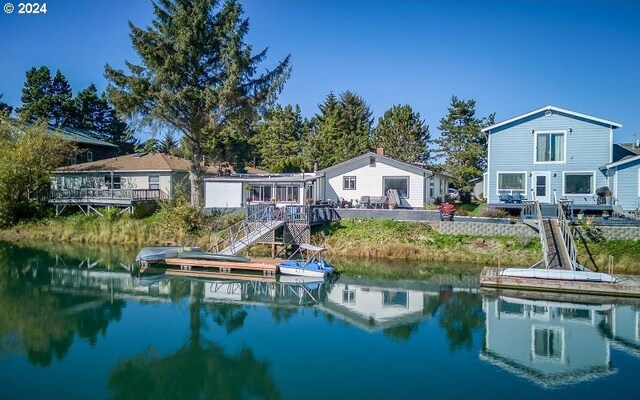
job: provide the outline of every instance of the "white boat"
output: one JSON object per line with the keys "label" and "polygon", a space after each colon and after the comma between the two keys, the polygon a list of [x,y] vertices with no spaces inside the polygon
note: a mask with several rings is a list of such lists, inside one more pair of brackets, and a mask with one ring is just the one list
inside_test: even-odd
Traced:
{"label": "white boat", "polygon": [[[299,245],[298,249],[289,257],[289,259],[277,264],[278,269],[281,274],[309,277],[317,277],[322,278],[334,272],[334,268],[323,259],[323,254],[327,249],[304,243]],[[301,257],[296,259],[297,256]]]}
{"label": "white boat", "polygon": [[508,268],[500,273],[500,276],[504,276],[520,278],[528,278],[545,279],[558,280],[581,281],[598,282],[615,283],[616,279],[611,275],[603,273],[593,272],[589,271],[571,270],[543,269],[537,268]]}

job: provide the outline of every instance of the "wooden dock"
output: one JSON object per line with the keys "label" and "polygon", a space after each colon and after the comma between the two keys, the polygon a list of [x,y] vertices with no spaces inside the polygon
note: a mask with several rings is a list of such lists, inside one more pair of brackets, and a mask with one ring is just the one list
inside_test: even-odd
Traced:
{"label": "wooden dock", "polygon": [[276,264],[282,260],[275,259],[260,259],[255,261],[247,262],[216,261],[212,260],[180,258],[170,258],[164,260],[163,264],[170,266],[179,266],[181,270],[189,271],[193,268],[199,268],[210,269],[221,274],[231,274],[241,272],[262,273],[263,276],[275,276],[277,269]]}
{"label": "wooden dock", "polygon": [[626,275],[614,275],[617,280],[616,283],[576,281],[545,279],[512,277],[499,275],[506,268],[490,267],[484,267],[480,276],[480,285],[484,287],[546,292],[568,293],[617,297],[640,297],[640,276]]}

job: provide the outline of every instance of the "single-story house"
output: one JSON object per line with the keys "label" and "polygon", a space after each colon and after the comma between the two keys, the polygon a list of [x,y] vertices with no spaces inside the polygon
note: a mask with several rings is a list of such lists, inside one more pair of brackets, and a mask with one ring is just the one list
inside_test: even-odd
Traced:
{"label": "single-story house", "polygon": [[[635,209],[638,205],[638,166],[633,155],[627,154],[623,160],[615,159],[622,155],[623,151],[614,151],[614,132],[623,125],[613,121],[549,105],[495,124],[482,130],[488,137],[488,168],[486,176],[487,197],[489,204],[499,204],[511,196],[519,196],[525,199],[536,199],[543,203],[554,203],[556,197],[572,200],[576,206],[597,206],[613,200],[618,202],[626,209]],[[605,186],[613,193],[609,200],[600,194],[606,193]]]}
{"label": "single-story house", "polygon": [[399,195],[400,207],[409,208],[421,208],[428,203],[432,203],[439,198],[443,200],[447,192],[449,177],[443,174],[436,174],[421,166],[407,163],[385,156],[383,148],[374,152],[369,152],[336,165],[313,173],[279,174],[260,173],[236,174],[205,179],[205,208],[239,208],[248,204],[274,202],[278,205],[302,205],[329,201],[335,204],[347,203],[354,208],[363,198],[378,199],[387,194],[389,189],[396,189]]}
{"label": "single-story house", "polygon": [[[59,205],[105,206],[109,205],[129,207],[133,202],[166,198],[172,197],[180,184],[188,194],[190,190],[189,172],[190,160],[159,153],[142,153],[132,154],[58,168],[52,172],[53,178],[50,202]],[[229,174],[234,171],[229,165],[206,166],[203,174],[205,178],[221,174]]]}

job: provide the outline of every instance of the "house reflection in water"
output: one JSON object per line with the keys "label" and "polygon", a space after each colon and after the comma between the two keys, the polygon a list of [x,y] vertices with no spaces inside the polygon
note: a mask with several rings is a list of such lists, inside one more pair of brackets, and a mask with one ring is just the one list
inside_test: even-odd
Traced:
{"label": "house reflection in water", "polygon": [[421,320],[424,316],[426,292],[406,289],[363,285],[338,281],[329,288],[326,300],[322,306],[324,310],[346,321],[366,330],[378,330]]}
{"label": "house reflection in water", "polygon": [[[611,331],[616,314],[616,306],[609,304],[584,304],[520,299],[500,296],[483,298],[483,308],[486,315],[486,331],[485,342],[480,358],[546,388],[575,384],[615,373],[610,360],[610,335],[606,332]],[[617,306],[621,310],[625,307]]]}

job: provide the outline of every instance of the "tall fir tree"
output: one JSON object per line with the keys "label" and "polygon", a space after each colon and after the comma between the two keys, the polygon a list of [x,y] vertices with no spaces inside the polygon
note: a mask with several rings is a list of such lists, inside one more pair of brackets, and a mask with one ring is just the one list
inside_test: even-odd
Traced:
{"label": "tall fir tree", "polygon": [[462,100],[453,95],[447,115],[440,120],[439,129],[442,135],[436,141],[439,147],[438,154],[445,159],[444,165],[447,172],[451,175],[456,186],[465,192],[470,192],[472,188],[471,179],[482,177],[487,163],[487,139],[485,134],[481,132],[481,129],[494,123],[495,114],[491,114],[486,118],[480,118],[475,116],[475,100]]}
{"label": "tall fir tree", "polygon": [[72,96],[72,89],[66,78],[59,69],[57,70],[55,75],[52,79],[49,92],[51,101],[50,108],[50,124],[55,127],[62,127],[68,125],[74,116],[74,106]]}
{"label": "tall fir tree", "polygon": [[311,165],[317,164],[318,168],[324,168],[363,154],[371,148],[371,139],[373,120],[371,111],[364,99],[352,92],[348,91],[341,94],[338,99],[332,92],[328,94],[323,103],[319,105],[319,112],[312,118],[312,129],[305,142],[305,158],[306,164]]}
{"label": "tall fir tree", "polygon": [[242,8],[237,0],[229,0],[222,3],[217,0],[159,0],[154,3],[154,18],[148,27],[140,28],[130,23],[132,44],[140,59],[140,64],[127,63],[128,72],[106,66],[106,75],[110,83],[108,90],[110,99],[118,110],[128,115],[137,115],[166,124],[182,133],[188,139],[191,155],[190,179],[192,205],[200,208],[202,199],[202,160],[206,149],[219,156],[231,151],[237,155],[244,139],[242,130],[252,123],[257,112],[273,102],[290,74],[289,55],[272,69],[258,74],[258,69],[266,57],[266,49],[254,54],[245,40],[249,27],[248,19],[244,18]]}
{"label": "tall fir tree", "polygon": [[288,105],[284,107],[277,105],[268,110],[263,121],[258,124],[257,133],[253,140],[259,159],[259,165],[271,172],[298,172],[305,167],[302,155],[301,139],[305,134],[308,124],[301,115],[300,107]]}
{"label": "tall fir tree", "polygon": [[409,104],[403,105],[396,105],[389,109],[384,114],[379,120],[374,132],[374,143],[376,147],[384,147],[386,155],[408,163],[428,163],[430,160],[430,153],[429,146],[431,142],[431,138],[428,125],[422,120],[420,114],[414,111]]}
{"label": "tall fir tree", "polygon": [[21,100],[22,106],[17,109],[18,114],[22,120],[28,123],[39,121],[51,122],[51,113],[53,101],[51,97],[52,87],[52,80],[50,71],[47,67],[43,66],[37,69],[33,67],[26,72],[26,79],[23,86]]}

